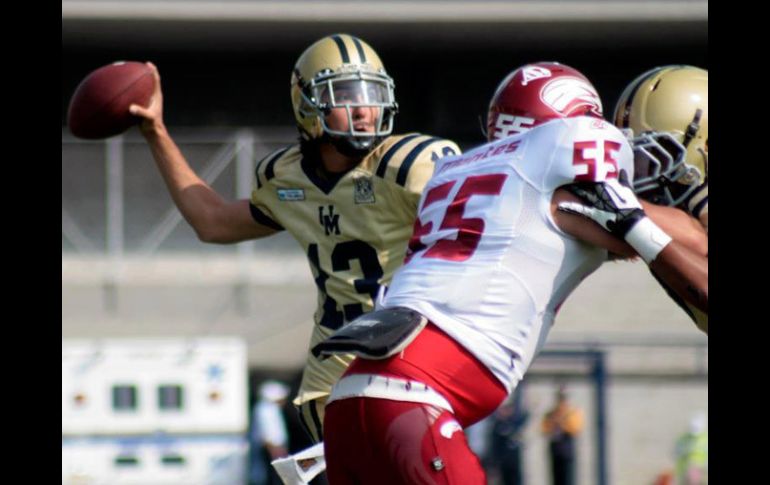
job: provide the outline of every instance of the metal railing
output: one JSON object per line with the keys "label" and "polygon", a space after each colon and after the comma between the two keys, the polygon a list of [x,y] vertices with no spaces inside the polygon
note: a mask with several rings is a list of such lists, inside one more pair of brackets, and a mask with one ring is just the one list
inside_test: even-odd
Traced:
{"label": "metal railing", "polygon": [[[142,211],[142,200],[126,201],[126,168],[141,172],[140,179],[153,182],[160,179],[154,166],[138,162],[152,160],[149,150],[134,153],[133,148],[144,145],[144,140],[135,133],[113,137],[102,141],[85,141],[74,138],[62,129],[62,253],[69,252],[65,245],[70,246],[77,254],[103,256],[109,262],[102,274],[106,306],[116,312],[116,288],[120,285],[127,253],[131,254],[132,259],[149,257],[158,253],[183,218],[173,202],[169,204],[158,221],[152,225],[152,214],[140,214],[143,222],[147,221],[140,239],[130,245],[126,241],[126,210]],[[259,131],[241,128],[226,131],[206,129],[181,129],[175,140],[182,150],[192,150],[204,146],[217,148],[203,160],[197,160],[197,172],[205,182],[211,185],[219,182],[223,173],[234,164],[234,179],[228,184],[224,197],[249,198],[255,161],[279,147],[293,142],[294,129],[290,127]],[[249,283],[248,260],[255,251],[255,241],[246,241],[232,246],[238,258],[239,276],[232,282],[237,288]],[[76,201],[91,200],[90,208],[99,207],[98,194],[103,189],[104,218],[102,224],[93,222],[99,218],[95,210],[87,211],[70,208]],[[191,234],[189,241],[196,251],[209,251],[211,246],[201,244]],[[77,187],[66,186],[65,172],[68,180],[86,180]],[[72,167],[81,158],[91,159],[78,165],[73,174]],[[100,170],[104,170],[104,189],[98,178]],[[95,159],[103,158],[99,167],[91,161]],[[103,229],[104,244],[99,240]],[[94,156],[95,149],[104,154]],[[133,153],[126,153],[130,147]]]}

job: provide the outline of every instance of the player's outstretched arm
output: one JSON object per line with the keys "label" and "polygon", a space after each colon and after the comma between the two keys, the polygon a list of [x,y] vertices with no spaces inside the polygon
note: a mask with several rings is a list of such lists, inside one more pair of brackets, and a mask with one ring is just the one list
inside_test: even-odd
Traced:
{"label": "player's outstretched arm", "polygon": [[158,70],[153,64],[148,62],[155,78],[155,90],[150,104],[147,108],[134,104],[129,109],[132,114],[143,118],[140,129],[147,142],[172,198],[186,220],[194,229],[200,240],[215,243],[232,243],[266,236],[275,232],[275,229],[258,224],[251,215],[248,200],[228,201],[223,198],[199,177],[191,168],[180,150],[167,131],[163,118],[163,97]]}
{"label": "player's outstretched arm", "polygon": [[682,210],[674,207],[663,206],[650,203],[643,200],[639,200],[646,215],[666,233],[671,236],[673,240],[682,244],[704,257],[708,257],[708,236],[706,231],[699,221]]}
{"label": "player's outstretched arm", "polygon": [[580,216],[594,226],[593,230],[572,218],[563,228],[555,213],[554,218],[563,230],[590,243],[603,247],[616,253],[624,255],[623,251],[613,250],[613,243],[607,242],[600,234],[596,234],[596,229],[604,230],[629,246],[650,265],[651,269],[681,297],[702,311],[708,312],[708,259],[692,248],[673,239],[647,216],[641,205],[629,187],[615,180],[603,182],[574,184],[556,191],[568,191],[579,198],[580,202],[553,199],[559,211]]}
{"label": "player's outstretched arm", "polygon": [[673,240],[671,244],[667,245],[649,265],[652,271],[662,280],[678,295],[703,312],[708,313],[708,259],[694,251],[690,248]]}
{"label": "player's outstretched arm", "polygon": [[551,210],[554,221],[561,230],[574,237],[590,244],[607,250],[612,256],[624,259],[638,257],[637,253],[627,242],[614,236],[608,231],[588,218],[573,211],[565,210],[562,206],[567,203],[578,205],[584,205],[583,201],[565,188],[559,188],[554,193],[551,204]]}

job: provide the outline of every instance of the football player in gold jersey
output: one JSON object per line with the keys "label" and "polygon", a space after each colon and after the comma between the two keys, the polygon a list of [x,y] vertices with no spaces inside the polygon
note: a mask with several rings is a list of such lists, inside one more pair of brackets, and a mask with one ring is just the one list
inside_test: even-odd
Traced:
{"label": "football player in gold jersey", "polygon": [[[696,223],[689,229],[691,233],[705,230],[708,234],[708,71],[688,65],[667,65],[652,69],[639,76],[626,87],[615,108],[615,125],[621,128],[630,129],[634,137],[632,143],[635,153],[635,165],[634,190],[639,197],[656,204],[676,207],[688,213],[700,223],[701,228]],[[685,311],[702,331],[708,335],[708,295],[690,291],[686,294],[675,292],[656,274],[658,280],[667,292]],[[659,224],[665,229],[665,224],[658,219]],[[698,302],[700,310],[693,302]]]}
{"label": "football player in gold jersey", "polygon": [[[225,201],[191,169],[164,125],[159,71],[149,62],[156,79],[156,90],[149,108],[133,105],[130,112],[144,119],[140,127],[177,207],[203,242],[230,243],[264,237],[287,229],[306,252],[316,282],[318,303],[310,347],[324,339],[336,329],[372,308],[380,285],[388,283],[396,269],[402,264],[421,192],[433,169],[433,162],[440,157],[461,152],[457,145],[449,140],[414,133],[403,135],[391,135],[396,108],[393,79],[387,74],[377,53],[363,40],[347,34],[334,34],[316,41],[298,58],[291,77],[291,98],[300,138],[299,143],[276,151],[257,163],[252,200]],[[308,353],[300,390],[293,403],[299,407],[301,419],[316,442],[321,440],[324,404],[332,386],[352,360],[352,356],[326,359],[323,363]]]}
{"label": "football player in gold jersey", "polygon": [[[634,192],[640,197],[645,211],[662,229],[693,250],[681,264],[670,266],[660,265],[651,272],[671,298],[691,317],[701,331],[708,334],[708,78],[707,70],[685,65],[668,65],[654,68],[637,77],[625,88],[615,108],[614,123],[619,127],[628,131],[634,151],[635,171],[633,185]],[[597,204],[582,197],[590,206],[576,207],[583,215],[598,221],[606,213],[598,209]],[[699,278],[687,278],[684,274],[691,271],[697,273]]]}

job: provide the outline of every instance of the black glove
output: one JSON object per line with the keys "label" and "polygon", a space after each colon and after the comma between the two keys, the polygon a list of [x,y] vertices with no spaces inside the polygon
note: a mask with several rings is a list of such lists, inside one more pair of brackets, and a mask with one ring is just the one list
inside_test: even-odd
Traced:
{"label": "black glove", "polygon": [[614,235],[623,239],[633,226],[646,216],[628,181],[626,173],[624,169],[617,180],[611,179],[604,182],[580,182],[562,187],[582,200],[586,205],[574,202],[563,202],[559,204],[558,209],[567,212],[584,216],[595,221]]}
{"label": "black glove", "polygon": [[647,217],[639,201],[632,190],[625,171],[621,171],[619,178],[595,183],[582,182],[569,185],[564,187],[586,204],[574,202],[560,202],[557,208],[561,211],[580,215],[596,222],[612,234],[624,240],[649,264],[672,239]]}

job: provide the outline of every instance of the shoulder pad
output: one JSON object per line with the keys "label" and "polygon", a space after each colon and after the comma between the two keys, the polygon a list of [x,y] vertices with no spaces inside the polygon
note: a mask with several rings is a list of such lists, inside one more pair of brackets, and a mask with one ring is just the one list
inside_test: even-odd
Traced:
{"label": "shoulder pad", "polygon": [[708,183],[704,183],[693,192],[686,202],[687,211],[696,218],[700,218],[700,216],[704,211],[708,213]]}
{"label": "shoulder pad", "polygon": [[406,186],[410,173],[414,171],[413,167],[429,164],[431,173],[433,163],[444,156],[460,153],[460,149],[454,142],[444,139],[415,133],[404,135],[397,135],[389,137],[372,153],[372,161],[375,167],[375,174],[382,178],[396,183],[402,186]]}
{"label": "shoulder pad", "polygon": [[258,189],[262,187],[263,184],[275,177],[276,167],[278,164],[291,159],[300,153],[298,145],[291,145],[274,151],[263,158],[256,163],[255,172],[256,184]]}
{"label": "shoulder pad", "polygon": [[615,127],[606,121],[588,117],[578,117],[554,120],[529,130],[522,138],[523,148],[520,152],[520,158],[515,163],[517,170],[528,182],[542,192],[550,192],[561,186],[579,181],[599,182],[611,178],[616,178],[621,170],[625,170],[632,181],[634,173],[632,149],[626,137]]}

